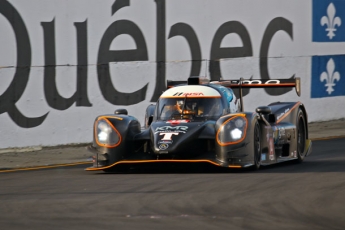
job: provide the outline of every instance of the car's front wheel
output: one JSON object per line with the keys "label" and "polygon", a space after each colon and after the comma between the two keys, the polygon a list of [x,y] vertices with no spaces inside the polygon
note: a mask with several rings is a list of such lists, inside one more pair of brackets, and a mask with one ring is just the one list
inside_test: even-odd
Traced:
{"label": "car's front wheel", "polygon": [[306,126],[306,122],[304,114],[302,110],[300,110],[298,111],[297,120],[297,152],[298,162],[302,162],[304,160],[306,152],[305,150],[307,131]]}
{"label": "car's front wheel", "polygon": [[254,167],[257,169],[259,169],[261,165],[261,134],[260,127],[258,123],[259,122],[256,122],[254,130],[254,142]]}

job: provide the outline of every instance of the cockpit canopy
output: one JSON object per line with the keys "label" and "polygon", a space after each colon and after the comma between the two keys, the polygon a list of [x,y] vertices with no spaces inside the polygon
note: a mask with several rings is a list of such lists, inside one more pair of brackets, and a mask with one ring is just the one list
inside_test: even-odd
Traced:
{"label": "cockpit canopy", "polygon": [[223,113],[223,108],[222,103],[220,97],[213,98],[201,97],[197,97],[199,98],[184,96],[186,97],[164,98],[160,98],[157,107],[157,119],[160,120],[183,119],[200,120],[218,119]]}
{"label": "cockpit canopy", "polygon": [[222,98],[220,92],[212,87],[204,85],[183,85],[168,89],[162,94],[157,104],[155,116],[156,116],[157,120],[176,120],[180,119],[199,120],[204,120],[209,119],[216,120],[223,114],[224,108],[222,102]]}

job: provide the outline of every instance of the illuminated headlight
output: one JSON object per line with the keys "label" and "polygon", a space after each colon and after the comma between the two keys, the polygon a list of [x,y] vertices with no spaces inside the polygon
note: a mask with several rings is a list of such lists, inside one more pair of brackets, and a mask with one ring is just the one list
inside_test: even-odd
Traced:
{"label": "illuminated headlight", "polygon": [[242,133],[243,133],[240,129],[236,128],[230,132],[231,136],[233,140],[237,140],[241,139],[242,135]]}
{"label": "illuminated headlight", "polygon": [[228,145],[237,143],[241,141],[245,138],[247,127],[247,123],[248,123],[246,118],[245,115],[236,115],[231,117],[222,124],[219,129],[217,133],[217,141],[219,145]]}
{"label": "illuminated headlight", "polygon": [[99,128],[98,136],[98,140],[102,142],[103,142],[107,141],[110,133],[112,132],[111,129],[108,124],[103,121],[100,121],[98,124],[98,130]]}
{"label": "illuminated headlight", "polygon": [[107,120],[103,119],[100,119],[96,121],[95,128],[95,135],[96,141],[99,145],[109,147],[114,147],[118,145],[120,141],[120,135],[112,124]]}

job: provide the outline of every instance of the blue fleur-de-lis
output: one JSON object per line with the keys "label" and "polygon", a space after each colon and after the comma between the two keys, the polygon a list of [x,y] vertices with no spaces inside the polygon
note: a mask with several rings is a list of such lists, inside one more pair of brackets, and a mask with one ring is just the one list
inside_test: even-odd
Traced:
{"label": "blue fleur-de-lis", "polygon": [[340,17],[335,17],[336,11],[336,9],[333,3],[330,3],[327,9],[327,16],[323,16],[321,19],[321,24],[322,26],[327,25],[327,28],[324,30],[328,31],[328,32],[327,36],[331,39],[335,36],[336,36],[334,32],[338,29],[334,28],[337,26],[339,27],[341,25],[341,21]]}
{"label": "blue fleur-de-lis", "polygon": [[325,86],[327,87],[326,91],[327,91],[329,95],[334,91],[333,87],[335,86],[335,81],[336,79],[339,83],[340,77],[340,76],[339,72],[334,72],[335,68],[335,64],[332,58],[327,62],[327,72],[323,72],[320,76],[320,80],[321,82],[326,81],[326,82]]}

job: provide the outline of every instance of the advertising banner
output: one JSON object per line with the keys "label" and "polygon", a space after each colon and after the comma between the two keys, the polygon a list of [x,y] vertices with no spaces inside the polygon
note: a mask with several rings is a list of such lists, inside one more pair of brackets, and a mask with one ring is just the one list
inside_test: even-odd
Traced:
{"label": "advertising banner", "polygon": [[341,24],[345,23],[345,1],[341,0],[327,0],[321,1],[317,0],[313,0],[313,42],[345,42],[345,26]]}
{"label": "advertising banner", "polygon": [[312,64],[311,97],[314,98],[330,97],[341,96],[345,96],[345,55],[339,55],[335,56],[316,56],[312,57]]}
{"label": "advertising banner", "polygon": [[253,112],[257,106],[277,101],[300,101],[304,103],[309,115],[309,122],[345,118],[345,110],[331,113],[345,104],[344,80],[345,30],[345,12],[344,1],[290,0],[257,0],[253,1],[233,0],[72,0],[0,0],[0,148],[86,143],[92,141],[92,126],[96,116],[102,114],[112,114],[116,108],[125,108],[143,124],[145,110],[148,105],[154,104],[165,89],[167,80],[185,80],[190,76],[202,76],[211,80],[226,79],[272,79],[301,78],[302,96],[298,97],[293,89],[252,89],[244,92],[244,109]]}

